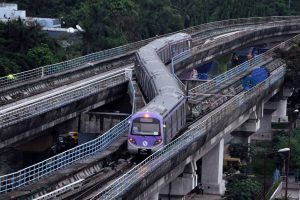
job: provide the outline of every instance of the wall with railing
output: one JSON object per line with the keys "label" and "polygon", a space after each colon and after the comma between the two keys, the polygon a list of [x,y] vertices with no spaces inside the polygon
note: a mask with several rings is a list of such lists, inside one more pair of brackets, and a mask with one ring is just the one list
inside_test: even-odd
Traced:
{"label": "wall with railing", "polygon": [[274,50],[280,48],[286,49],[286,48],[290,46],[296,41],[300,41],[300,35],[298,35],[276,46],[264,53],[257,56],[253,58],[222,74],[216,77],[209,81],[189,90],[189,94],[192,100],[197,100],[198,97],[200,97],[206,92],[216,87],[221,85],[226,82],[245,72],[250,69],[258,66],[262,66],[263,64],[272,60],[274,55],[275,55]]}
{"label": "wall with railing", "polygon": [[82,99],[93,94],[95,94],[110,87],[116,86],[128,81],[126,77],[124,72],[111,76],[75,89],[66,91],[66,92],[37,101],[32,104],[30,104],[20,107],[17,109],[13,110],[3,113],[2,114],[0,110],[0,128],[2,128],[10,125],[15,124],[21,121],[29,118],[33,116],[41,114],[54,109]]}
{"label": "wall with railing", "polygon": [[[71,69],[77,68],[85,64],[112,58],[114,57],[121,56],[127,53],[129,53],[147,44],[157,38],[151,38],[137,42],[114,48],[90,54],[70,60],[59,63],[54,64],[41,67],[31,70],[15,74],[11,77],[0,77],[0,91],[8,87],[25,82],[30,80],[42,78],[65,71]],[[240,24],[240,25],[244,26],[248,24],[254,24],[265,23],[273,21],[288,20],[292,21],[300,18],[299,16],[287,16],[279,17],[275,16],[273,17],[265,17],[245,18],[235,19],[213,22],[196,26],[182,30],[176,32],[163,35],[164,36],[170,35],[179,32],[185,32],[194,35],[200,34],[204,32],[204,31],[220,29],[225,26],[232,26]]]}
{"label": "wall with railing", "polygon": [[86,158],[95,154],[102,151],[119,138],[128,132],[129,125],[128,123],[130,116],[115,126],[104,134],[97,138],[84,144],[78,146],[41,162],[21,170],[4,176],[0,176],[0,194],[15,190],[19,188],[51,174],[53,172],[65,168],[79,160]]}

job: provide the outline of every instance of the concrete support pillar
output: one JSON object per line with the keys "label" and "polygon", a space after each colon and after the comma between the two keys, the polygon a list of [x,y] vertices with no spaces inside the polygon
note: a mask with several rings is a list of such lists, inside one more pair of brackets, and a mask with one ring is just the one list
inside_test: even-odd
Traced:
{"label": "concrete support pillar", "polygon": [[261,126],[259,130],[257,131],[252,135],[251,136],[252,139],[257,140],[271,140],[272,138],[272,134],[271,121],[272,115],[270,111],[266,110],[265,111],[263,118],[261,120]]}
{"label": "concrete support pillar", "polygon": [[196,187],[198,183],[197,182],[198,178],[196,172],[196,163],[192,160],[185,168],[183,173],[173,181],[165,186],[160,192],[159,199],[162,200],[167,200],[171,199],[174,200],[181,200],[185,199],[185,196]]}
{"label": "concrete support pillar", "polygon": [[261,122],[258,116],[258,115],[263,116],[262,112],[261,114],[261,109],[258,110],[260,111],[251,113],[251,114],[248,120],[239,127],[234,131],[230,134],[233,136],[234,136],[233,143],[238,143],[249,144],[251,139],[250,138],[251,135],[259,130]]}
{"label": "concrete support pillar", "polygon": [[288,122],[287,109],[287,99],[283,99],[285,100],[280,100],[276,102],[273,103],[276,104],[276,110],[273,112],[272,117],[272,122],[278,123],[287,122]]}
{"label": "concrete support pillar", "polygon": [[249,144],[251,143],[251,139],[250,136],[244,136],[234,135],[234,137],[232,141],[232,143],[239,144]]}
{"label": "concrete support pillar", "polygon": [[224,194],[225,190],[225,182],[222,178],[223,174],[223,163],[224,143],[224,139],[220,139],[222,140],[210,151],[202,158],[202,164],[201,181],[204,189],[204,193],[209,194]]}

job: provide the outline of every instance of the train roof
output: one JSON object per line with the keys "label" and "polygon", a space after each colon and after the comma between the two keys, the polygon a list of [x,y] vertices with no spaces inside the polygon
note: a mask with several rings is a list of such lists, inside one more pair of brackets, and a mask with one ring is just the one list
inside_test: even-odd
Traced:
{"label": "train roof", "polygon": [[177,104],[184,98],[181,94],[171,93],[165,93],[155,97],[155,98],[139,111],[149,111],[157,113],[164,117],[165,116],[173,109],[174,109]]}
{"label": "train roof", "polygon": [[146,48],[146,46],[151,47],[157,52],[159,50],[163,48],[169,44],[170,40],[169,38],[163,37],[165,38],[160,38],[151,42],[145,46]]}
{"label": "train roof", "polygon": [[177,92],[179,92],[183,93],[180,89],[180,84],[179,86],[178,82],[174,76],[169,71],[165,66],[156,53],[153,49],[152,47],[146,46],[142,48],[137,52],[141,60],[141,61],[145,67],[147,72],[152,78],[159,93],[166,90],[167,86],[173,90]]}
{"label": "train roof", "polygon": [[139,111],[149,111],[157,113],[163,116],[168,115],[185,97],[184,92],[179,88],[181,88],[178,82],[172,73],[167,69],[165,65],[157,54],[157,51],[164,48],[169,48],[170,43],[182,40],[190,39],[192,37],[185,33],[178,33],[171,36],[165,38],[161,38],[154,41],[145,46],[141,47],[137,52],[137,54],[148,75],[150,76],[159,95],[158,95],[148,104],[143,108]]}
{"label": "train roof", "polygon": [[185,33],[177,33],[175,34],[174,34],[168,37],[169,41],[170,43],[171,41],[171,43],[175,41],[176,42],[182,40],[192,39],[191,38],[191,36],[189,34]]}

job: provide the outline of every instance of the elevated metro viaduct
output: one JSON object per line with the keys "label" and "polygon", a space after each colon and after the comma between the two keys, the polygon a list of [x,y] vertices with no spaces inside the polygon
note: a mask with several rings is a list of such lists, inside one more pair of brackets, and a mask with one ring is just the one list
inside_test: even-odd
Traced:
{"label": "elevated metro viaduct", "polygon": [[[173,156],[165,161],[163,165],[159,165],[155,170],[146,175],[142,175],[142,173],[138,172],[143,178],[138,181],[120,194],[117,198],[124,199],[149,199],[153,200],[176,199],[184,199],[184,196],[194,189],[198,183],[197,166],[197,161],[202,160],[201,173],[201,182],[204,189],[204,193],[209,194],[223,194],[225,190],[225,182],[223,179],[223,165],[224,143],[224,137],[231,133],[236,136],[238,140],[247,142],[250,135],[258,131],[261,126],[270,126],[270,124],[260,124],[261,120],[264,116],[264,109],[273,110],[272,118],[272,122],[278,122],[279,118],[283,122],[287,122],[286,109],[286,98],[291,95],[290,89],[282,88],[284,76],[281,76],[274,84],[268,87],[261,85],[252,92],[236,101],[240,106],[235,108],[234,102],[230,101],[221,106],[207,116],[205,116],[196,123],[199,124],[206,118],[211,117],[212,122],[209,120],[205,128],[207,130],[206,135],[197,139],[178,152]],[[217,112],[223,108],[223,111]],[[234,104],[231,107],[230,103]],[[241,105],[241,99],[243,102]]]}
{"label": "elevated metro viaduct", "polygon": [[[223,48],[225,48],[221,46],[225,44],[222,43],[220,46],[221,50]],[[213,57],[213,56],[217,56],[218,54],[217,55],[212,53],[212,59]],[[292,34],[291,32],[287,35]],[[225,43],[228,42],[227,40]],[[218,152],[220,152],[219,150]],[[218,185],[217,187],[219,187]],[[236,39],[236,38],[235,37],[235,39]],[[260,39],[261,39],[261,38],[260,37]],[[253,109],[252,108],[252,110],[253,110]],[[243,120],[242,119],[242,121],[243,121]]]}
{"label": "elevated metro viaduct", "polygon": [[[30,140],[41,135],[40,133],[48,129],[71,119],[76,119],[79,115],[81,113],[100,106],[113,100],[121,96],[127,91],[125,72],[119,79],[123,79],[118,83],[115,81],[107,88],[101,88],[99,93],[95,93],[84,99],[77,100],[66,104],[65,105],[25,119],[19,119],[17,123],[13,122],[12,123],[1,127],[1,135],[0,133],[1,143],[0,148],[2,148],[13,145],[17,145],[22,142]],[[195,65],[215,58],[225,53],[230,52],[235,49],[250,45],[255,42],[262,41],[266,39],[270,41],[273,39],[276,41],[285,39],[300,32],[300,26],[298,23],[285,25],[278,27],[269,27],[262,29],[248,31],[235,37],[230,37],[223,42],[223,39],[213,43],[193,48],[192,57],[186,61],[177,66],[175,70],[178,73]],[[18,113],[14,117],[18,119]],[[52,101],[55,105],[56,100]],[[49,104],[53,104],[50,101]]]}

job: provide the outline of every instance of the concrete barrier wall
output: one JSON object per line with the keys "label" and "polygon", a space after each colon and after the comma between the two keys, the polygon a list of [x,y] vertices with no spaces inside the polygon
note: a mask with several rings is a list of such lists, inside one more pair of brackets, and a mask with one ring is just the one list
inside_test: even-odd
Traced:
{"label": "concrete barrier wall", "polygon": [[211,46],[202,47],[201,45],[193,50],[193,56],[175,65],[174,67],[176,74],[179,74],[185,70],[193,68],[195,66],[213,59],[224,54],[229,53],[238,48],[245,47],[257,41],[259,41],[272,38],[276,38],[278,41],[278,37],[282,37],[282,40],[286,39],[286,37],[291,37],[296,34],[300,33],[300,24],[295,24],[279,27],[274,27],[266,29],[256,30],[251,32],[237,38],[232,37],[232,40],[227,41],[222,43],[218,43]]}
{"label": "concrete barrier wall", "polygon": [[24,139],[33,137],[40,132],[61,123],[70,119],[78,116],[80,112],[89,110],[110,102],[116,99],[127,93],[127,86],[128,82],[127,82],[120,85],[106,89],[97,94],[89,96],[88,98],[82,99],[59,108],[36,116],[31,118],[1,129],[0,136],[1,143],[0,145],[0,149],[6,146],[21,142],[24,142]]}

